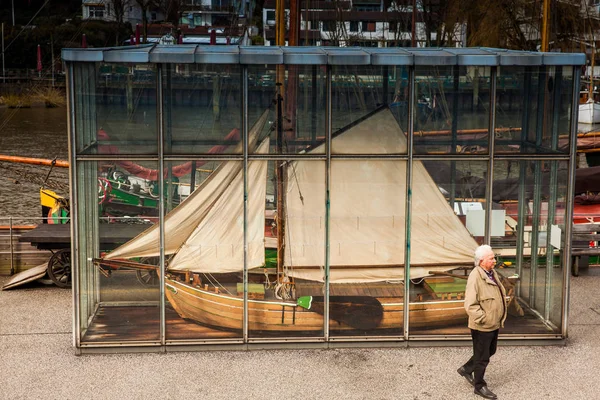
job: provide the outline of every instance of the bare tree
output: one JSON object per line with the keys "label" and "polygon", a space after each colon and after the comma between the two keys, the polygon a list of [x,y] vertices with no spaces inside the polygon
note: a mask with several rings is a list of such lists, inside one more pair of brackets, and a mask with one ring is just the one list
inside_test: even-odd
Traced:
{"label": "bare tree", "polygon": [[412,7],[412,0],[392,0],[390,3],[385,5],[386,18],[386,22],[388,25],[388,30],[391,35],[391,46],[400,46],[404,41],[412,39],[410,36],[406,36],[406,32],[411,32],[412,18],[412,13],[410,7]]}
{"label": "bare tree", "polygon": [[328,36],[332,46],[338,46],[342,43],[347,43],[349,36],[346,27],[346,21],[345,14],[349,11],[348,6],[348,2],[343,0],[333,0],[335,19],[326,21],[328,25],[327,27],[323,26],[323,31],[328,32]]}
{"label": "bare tree", "polygon": [[140,7],[142,15],[143,41],[141,42],[146,43],[147,39],[148,31],[147,33],[148,23],[148,19],[147,12],[153,8],[158,7],[157,0],[134,0]]}
{"label": "bare tree", "polygon": [[[458,23],[466,23],[467,29],[467,46],[483,46],[527,50],[536,50],[541,37],[542,15],[542,1],[520,0],[497,0],[484,2],[477,0],[447,0],[447,12],[443,19],[447,26]],[[582,38],[585,34],[585,25],[591,23],[584,15],[589,6],[585,1],[577,0],[552,1],[550,24],[550,40],[552,44],[551,48],[559,48],[565,50],[571,46],[574,38]]]}
{"label": "bare tree", "polygon": [[157,6],[164,15],[165,16],[165,20],[171,23],[175,31],[174,33],[178,31],[179,27],[179,23],[183,12],[183,6],[184,0],[157,0]]}
{"label": "bare tree", "polygon": [[130,5],[131,0],[108,0],[108,3],[112,5],[112,7],[117,25],[116,41],[115,45],[118,46],[120,43],[119,33],[122,26],[124,22],[124,16],[127,9]]}

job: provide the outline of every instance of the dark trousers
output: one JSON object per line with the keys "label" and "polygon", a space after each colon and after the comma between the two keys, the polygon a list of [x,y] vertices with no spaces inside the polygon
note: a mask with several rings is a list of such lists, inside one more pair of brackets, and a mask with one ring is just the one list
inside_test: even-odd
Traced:
{"label": "dark trousers", "polygon": [[497,348],[497,344],[499,329],[491,332],[484,332],[471,329],[471,333],[473,345],[473,355],[464,366],[467,373],[474,373],[474,386],[478,390],[487,385],[484,379],[485,371],[491,356],[495,354]]}

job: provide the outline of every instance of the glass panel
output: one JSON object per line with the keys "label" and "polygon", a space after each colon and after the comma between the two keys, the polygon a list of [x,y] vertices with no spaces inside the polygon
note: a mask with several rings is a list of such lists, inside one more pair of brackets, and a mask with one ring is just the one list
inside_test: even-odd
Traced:
{"label": "glass panel", "polygon": [[468,334],[466,313],[464,309],[464,293],[467,275],[473,267],[474,249],[482,243],[485,232],[485,196],[487,184],[486,178],[488,162],[478,161],[414,161],[413,166],[412,205],[411,212],[410,303],[409,327],[411,334]]}
{"label": "glass panel", "polygon": [[573,84],[572,67],[503,67],[498,69],[497,92],[495,150],[497,154],[517,153],[540,154],[569,154],[570,111],[571,109]]}
{"label": "glass panel", "polygon": [[[550,188],[553,188],[553,192],[549,199],[549,210],[554,210],[554,216],[550,212],[548,219],[555,222],[548,231],[547,249],[546,253],[553,252],[554,256],[547,259],[546,273],[547,275],[546,297],[549,301],[544,315],[553,325],[555,333],[562,332],[563,304],[564,269],[568,268],[570,255],[564,253],[564,247],[569,239],[565,234],[566,224],[572,222],[566,220],[566,211],[568,200],[567,198],[569,178],[568,169],[568,162],[564,161],[550,162],[551,174]],[[560,251],[557,250],[557,244],[560,244]],[[555,170],[557,173],[555,178],[553,175]],[[552,203],[554,198],[555,204]]]}
{"label": "glass panel", "polygon": [[[283,100],[277,101],[277,96],[278,86],[276,85],[278,76],[277,71],[283,75],[283,70],[281,66],[269,65],[250,65],[248,68],[248,97],[247,101],[249,128],[250,131],[258,121],[261,125],[260,130],[262,137],[270,132],[271,136],[272,147],[271,152],[277,152],[276,144],[277,118],[278,117],[277,110],[279,108],[283,118],[285,105]],[[289,128],[287,118],[285,124],[283,122],[280,135],[284,135],[285,127]],[[283,154],[283,140],[278,151]],[[262,117],[266,113],[268,114],[266,121],[262,121]],[[249,152],[255,152],[252,148]]]}
{"label": "glass panel", "polygon": [[[143,252],[131,244],[123,244],[152,226],[158,205],[157,199],[150,197],[152,183],[144,179],[125,174],[121,168],[122,164],[131,165],[126,161],[110,162],[78,162],[77,177],[77,203],[79,251],[80,299],[82,342],[90,343],[142,341],[159,341],[160,319],[158,275],[156,261],[160,250],[158,238],[147,237]],[[147,170],[156,169],[156,163],[140,162],[138,166]]]}
{"label": "glass panel", "polygon": [[[285,133],[285,145],[281,152],[298,154],[305,150],[313,154],[324,154],[324,146],[317,147],[323,143],[325,138],[326,98],[326,76],[324,66],[313,66],[292,65],[287,66],[285,102],[282,106],[284,118],[283,128]],[[293,120],[297,124],[294,128]]]}
{"label": "glass panel", "polygon": [[553,137],[558,136],[558,142],[551,142],[552,150],[557,149],[559,153],[569,154],[570,150],[569,139],[570,134],[571,114],[574,83],[573,66],[566,66],[562,67],[555,67],[554,97],[553,110],[548,114],[553,118],[552,122],[554,127]]}
{"label": "glass panel", "polygon": [[416,67],[416,88],[415,141],[415,154],[439,153],[446,154],[462,153],[464,154],[487,153],[489,124],[490,80],[490,67],[461,66],[459,67]]}
{"label": "glass panel", "polygon": [[[268,167],[268,176],[266,190],[266,207],[264,223],[264,268],[255,268],[259,263],[248,263],[249,287],[248,315],[250,337],[258,337],[323,336],[324,290],[323,286],[325,258],[325,162],[311,161],[276,162],[252,161],[262,167]],[[257,199],[265,193],[259,181],[251,185],[253,173],[249,170],[249,197]],[[253,214],[249,213],[249,220]]]}
{"label": "glass panel", "polygon": [[[452,153],[456,152],[448,138],[456,127],[452,125],[455,118],[455,110],[457,98],[454,94],[458,94],[458,79],[454,75],[455,67],[449,67],[415,66],[415,87],[416,105],[414,123],[415,136],[414,143],[414,154],[441,153]],[[440,133],[447,136],[434,142],[431,140],[435,137],[431,132]]]}
{"label": "glass panel", "polygon": [[509,307],[509,315],[504,332],[509,333],[551,333],[560,331],[562,312],[562,271],[565,260],[561,250],[564,246],[565,214],[568,173],[568,163],[559,161],[496,161],[495,166],[494,195],[495,208],[505,212],[505,226],[503,235],[492,235],[492,246],[496,253],[500,272],[507,277],[513,277],[510,284],[504,284],[515,296]]}
{"label": "glass panel", "polygon": [[157,154],[156,103],[156,75],[154,66],[145,64],[134,65],[112,64],[91,64],[79,63],[74,65],[75,93],[75,108],[81,118],[76,121],[78,128],[76,132],[76,150],[78,154]]}
{"label": "glass panel", "polygon": [[[166,334],[168,340],[241,337],[243,318],[243,287],[239,287],[243,279],[244,254],[243,237],[244,232],[243,215],[243,164],[238,161],[198,161],[186,161],[181,165],[188,165],[189,173],[177,177],[168,173],[165,185],[166,201],[169,205],[164,224],[165,242],[165,257],[167,268],[165,293],[167,301],[166,318]],[[169,162],[165,165],[173,171],[177,169],[174,162]],[[263,179],[263,189],[266,182],[266,170]],[[264,211],[264,193],[261,198]]]}
{"label": "glass panel", "polygon": [[[394,116],[398,122],[401,128],[404,132],[408,132],[408,117],[409,83],[408,79],[409,75],[409,70],[408,66],[399,66],[395,67],[390,67],[388,80],[389,80],[388,90],[392,93],[392,100],[390,104],[390,108]],[[388,97],[384,98],[387,100]]]}
{"label": "glass panel", "polygon": [[[324,154],[324,146],[321,146],[325,137],[326,97],[325,90],[325,69],[320,66],[307,66],[289,65],[285,70],[280,66],[249,66],[249,95],[248,104],[250,127],[253,121],[259,121],[260,117],[267,109],[271,111],[264,130],[271,133],[271,154]],[[281,96],[277,96],[277,78],[278,70],[285,80]],[[280,129],[277,124],[279,112],[282,118]]]}
{"label": "glass panel", "polygon": [[497,81],[496,104],[496,126],[497,130],[495,148],[496,153],[521,153],[533,152],[530,146],[531,140],[535,141],[536,130],[539,124],[537,119],[539,94],[539,69],[535,67],[506,66],[498,68]]}
{"label": "glass panel", "polygon": [[[332,161],[331,179],[330,256],[330,331],[333,336],[359,336],[402,335],[403,321],[404,276],[405,230],[406,162],[383,160]],[[334,139],[334,143],[346,139],[343,134]]]}
{"label": "glass panel", "polygon": [[237,65],[172,65],[166,64],[164,68],[163,81],[165,116],[165,154],[241,154],[243,149],[238,145],[241,141],[240,131],[241,127],[241,67]]}
{"label": "glass panel", "polygon": [[[389,68],[374,66],[334,66],[332,80],[332,124],[333,136],[342,135],[357,135],[366,137],[374,145],[370,149],[358,147],[350,149],[343,142],[337,145],[332,144],[332,154],[405,154],[407,151],[404,139],[398,141],[396,137],[379,137],[374,134],[382,131],[400,131],[407,126],[405,121],[399,121],[400,125],[394,121],[394,113],[398,118],[401,113],[397,108],[401,108],[403,99],[402,94],[394,101],[398,103],[390,107],[391,94],[395,86],[390,86],[390,77]],[[357,132],[358,125],[362,125],[361,132]],[[387,139],[397,140],[389,143]],[[401,87],[397,90],[402,93]]]}

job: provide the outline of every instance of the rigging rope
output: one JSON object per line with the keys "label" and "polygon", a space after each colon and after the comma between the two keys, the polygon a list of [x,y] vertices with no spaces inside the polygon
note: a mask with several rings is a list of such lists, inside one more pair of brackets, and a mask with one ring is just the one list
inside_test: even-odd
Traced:
{"label": "rigging rope", "polygon": [[232,296],[234,295],[225,287],[210,273],[204,273],[204,275],[207,279],[214,287],[218,287],[222,288],[224,292]]}

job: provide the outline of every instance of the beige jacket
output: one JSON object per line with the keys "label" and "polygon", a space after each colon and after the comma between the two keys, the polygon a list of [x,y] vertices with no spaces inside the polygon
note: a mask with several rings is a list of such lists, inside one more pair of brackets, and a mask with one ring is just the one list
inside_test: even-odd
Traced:
{"label": "beige jacket", "polygon": [[472,270],[469,276],[466,287],[464,307],[469,317],[468,326],[471,329],[487,332],[493,331],[504,326],[504,322],[507,316],[507,309],[506,290],[500,282],[500,277],[494,270],[493,273],[498,285],[495,284],[481,267],[477,267]]}

